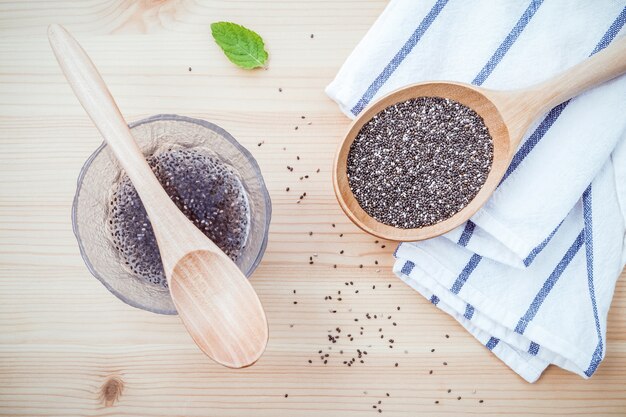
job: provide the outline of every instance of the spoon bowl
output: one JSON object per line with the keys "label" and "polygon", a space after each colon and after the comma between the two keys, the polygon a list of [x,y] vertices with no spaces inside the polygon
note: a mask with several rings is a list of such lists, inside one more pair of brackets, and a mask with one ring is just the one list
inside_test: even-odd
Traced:
{"label": "spoon bowl", "polygon": [[[612,45],[577,65],[546,81],[521,90],[502,91],[486,89],[463,83],[440,81],[418,83],[401,88],[379,99],[363,110],[350,126],[336,153],[333,170],[333,186],[340,206],[353,223],[368,233],[384,239],[399,241],[414,241],[427,239],[443,234],[464,223],[485,204],[502,179],[521,140],[533,121],[551,108],[575,96],[593,86],[609,80],[626,72],[626,36],[614,41]],[[421,97],[439,97],[453,100],[475,111],[483,120],[492,139],[493,147],[493,159],[489,173],[479,192],[467,205],[450,217],[435,224],[418,228],[403,229],[382,223],[371,216],[360,206],[351,190],[347,173],[348,155],[352,144],[364,125],[385,108],[410,99]]]}
{"label": "spoon bowl", "polygon": [[[385,239],[403,241],[428,239],[446,232],[461,224],[475,213],[489,197],[506,171],[511,154],[511,141],[509,131],[499,111],[488,97],[476,87],[459,83],[429,82],[411,85],[392,92],[366,108],[352,124],[336,155],[333,170],[334,176],[333,180],[337,198],[342,209],[351,220],[366,232]],[[482,117],[493,140],[493,162],[488,176],[482,188],[471,202],[460,211],[447,219],[428,227],[403,229],[385,224],[368,215],[361,207],[351,191],[347,173],[347,161],[350,148],[361,129],[371,118],[387,107],[417,97],[445,97],[456,101],[472,109]]]}
{"label": "spoon bowl", "polygon": [[[234,368],[246,367],[255,362],[263,353],[268,337],[265,316],[257,313],[263,308],[257,297],[249,298],[247,281],[238,279],[224,285],[223,277],[240,274],[238,267],[223,253],[210,250],[197,250],[184,255],[174,266],[169,282],[172,298],[183,321],[188,327],[194,329],[190,333],[196,344],[210,357],[219,362]],[[215,275],[214,279],[208,278],[209,274]],[[240,317],[249,318],[242,322]],[[242,305],[242,300],[249,301]],[[210,319],[217,316],[220,319]]]}

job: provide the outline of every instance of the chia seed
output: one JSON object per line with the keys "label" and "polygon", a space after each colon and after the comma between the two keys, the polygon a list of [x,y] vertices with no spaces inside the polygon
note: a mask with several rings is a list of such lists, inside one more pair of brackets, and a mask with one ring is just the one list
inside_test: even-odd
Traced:
{"label": "chia seed", "polygon": [[[233,170],[211,154],[197,149],[171,149],[147,158],[147,162],[168,195],[188,219],[234,261],[238,258],[246,244],[250,218],[247,195],[239,178]],[[126,174],[123,174],[112,190],[108,223],[111,239],[125,267],[137,278],[167,288],[167,284],[155,236],[146,212],[135,188]]]}
{"label": "chia seed", "polygon": [[347,173],[350,187],[358,203],[368,214],[381,223],[403,229],[419,228],[435,224],[449,218],[467,206],[477,194],[486,180],[492,165],[493,155],[493,141],[483,120],[475,111],[453,100],[437,97],[418,97],[394,104],[379,112],[361,128],[350,148],[347,160]]}

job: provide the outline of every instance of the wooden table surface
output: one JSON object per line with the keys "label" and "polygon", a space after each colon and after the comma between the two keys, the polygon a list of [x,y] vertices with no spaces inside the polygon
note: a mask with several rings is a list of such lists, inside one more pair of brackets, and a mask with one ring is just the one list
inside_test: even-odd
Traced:
{"label": "wooden table surface", "polygon": [[[341,64],[387,3],[383,0],[169,1],[92,0],[64,1],[0,1],[0,414],[55,416],[350,416],[387,415],[626,415],[626,283],[621,278],[609,317],[607,357],[590,381],[551,366],[536,385],[524,382],[450,318],[395,278],[391,271],[393,242],[376,241],[353,226],[340,210],[332,191],[330,170],[334,149],[349,122],[323,92]],[[211,120],[230,132],[257,157],[271,194],[274,209],[267,252],[252,281],[265,306],[270,324],[270,340],[266,353],[254,367],[236,371],[217,366],[199,352],[177,317],[156,315],[127,306],[108,292],[85,268],[71,230],[70,209],[80,166],[102,140],[69,89],[48,46],[45,27],[52,22],[65,24],[93,57],[129,122],[160,113],[173,113]],[[265,38],[271,57],[268,70],[245,72],[229,64],[210,38],[209,23],[220,20],[232,20],[255,29]],[[328,339],[328,331],[340,326],[343,337],[333,345]],[[361,364],[355,349],[368,351]],[[357,363],[349,367],[341,363],[354,357]],[[295,203],[302,192],[308,193],[299,205]]]}

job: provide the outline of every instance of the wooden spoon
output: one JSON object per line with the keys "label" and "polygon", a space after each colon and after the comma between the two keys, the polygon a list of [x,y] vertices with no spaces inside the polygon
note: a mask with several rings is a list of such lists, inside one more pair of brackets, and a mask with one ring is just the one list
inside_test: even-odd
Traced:
{"label": "wooden spoon", "polygon": [[136,188],[145,207],[155,234],[173,301],[184,324],[196,343],[207,355],[220,364],[234,368],[249,366],[259,358],[265,349],[268,338],[268,327],[264,310],[256,293],[242,272],[218,247],[190,222],[171,200],[159,183],[134,140],[127,125],[103,80],[92,62],[74,38],[60,25],[51,25],[48,30],[48,36],[51,46],[64,73],[75,94]]}
{"label": "wooden spoon", "polygon": [[[612,45],[577,65],[546,81],[521,90],[505,91],[491,90],[456,82],[425,82],[401,88],[381,98],[366,108],[353,122],[337,151],[333,171],[333,184],[337,198],[342,209],[355,224],[366,232],[385,239],[400,241],[411,241],[427,239],[443,234],[465,222],[486,202],[501,180],[524,134],[535,119],[555,106],[579,94],[589,88],[618,76],[626,72],[626,36],[614,41]],[[346,168],[350,147],[363,125],[383,109],[393,104],[417,97],[440,97],[452,99],[475,110],[483,119],[493,140],[494,150],[492,167],[486,181],[478,193],[468,205],[448,219],[427,227],[408,229],[402,229],[384,224],[371,217],[361,208],[350,189]]]}

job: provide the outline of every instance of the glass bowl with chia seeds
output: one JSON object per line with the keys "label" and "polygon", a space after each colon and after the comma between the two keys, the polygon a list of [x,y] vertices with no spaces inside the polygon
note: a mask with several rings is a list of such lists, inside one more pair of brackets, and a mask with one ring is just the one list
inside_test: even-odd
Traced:
{"label": "glass bowl with chia seeds", "polygon": [[[250,276],[258,265],[266,249],[271,212],[271,201],[259,167],[252,155],[222,128],[203,120],[174,115],[158,115],[130,124],[131,132],[153,171],[174,203],[197,227],[226,253],[246,275]],[[148,217],[135,189],[108,148],[104,143],[91,156],[82,168],[72,209],[72,223],[82,256],[89,270],[112,293],[129,305],[160,314],[177,314],[170,296],[155,238]]]}

